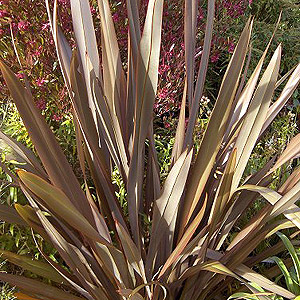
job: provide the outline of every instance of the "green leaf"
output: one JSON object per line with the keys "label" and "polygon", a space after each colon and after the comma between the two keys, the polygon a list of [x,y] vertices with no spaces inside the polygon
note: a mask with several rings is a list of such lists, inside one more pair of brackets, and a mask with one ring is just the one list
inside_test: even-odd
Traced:
{"label": "green leaf", "polygon": [[228,300],[233,299],[241,299],[254,300],[258,300],[260,299],[259,296],[271,296],[274,294],[272,293],[257,293],[253,294],[247,293],[236,293],[234,294],[228,298]]}
{"label": "green leaf", "polygon": [[299,286],[296,285],[298,284],[295,284],[291,275],[289,271],[282,260],[278,257],[275,256],[268,258],[272,260],[277,264],[285,278],[286,285],[289,291],[290,291],[297,295],[298,293],[299,295],[300,290]]}
{"label": "green leaf", "polygon": [[290,241],[287,237],[287,236],[280,232],[277,232],[277,234],[283,242],[290,254],[292,258],[294,266],[296,271],[298,284],[300,283],[300,261],[298,256],[294,247]]}

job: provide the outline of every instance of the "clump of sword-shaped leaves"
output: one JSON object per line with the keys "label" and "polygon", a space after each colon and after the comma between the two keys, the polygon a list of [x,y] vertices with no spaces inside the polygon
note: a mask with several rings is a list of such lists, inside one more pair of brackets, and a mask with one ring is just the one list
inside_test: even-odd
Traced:
{"label": "clump of sword-shaped leaves", "polygon": [[[127,0],[129,32],[128,58],[126,72],[123,68],[108,0],[99,0],[98,5],[101,22],[101,54],[97,44],[88,0],[70,0],[76,49],[72,51],[57,22],[57,0],[52,7],[46,3],[59,62],[72,105],[74,122],[76,129],[77,151],[84,180],[82,188],[52,132],[37,109],[27,84],[26,88],[6,65],[1,61],[2,73],[36,150],[40,160],[27,148],[1,133],[1,137],[15,152],[24,167],[15,174],[7,170],[14,181],[22,190],[28,201],[28,205],[1,206],[0,215],[3,220],[30,227],[55,247],[68,268],[63,267],[49,258],[39,243],[37,245],[44,258],[43,262],[4,251],[2,256],[15,264],[55,283],[50,285],[17,275],[0,273],[0,279],[18,287],[26,294],[41,299],[87,299],[94,300],[137,299],[216,299],[233,280],[239,280],[254,293],[258,293],[257,286],[292,300],[296,295],[254,271],[252,267],[266,258],[277,254],[285,249],[281,242],[256,256],[249,256],[259,244],[278,230],[295,227],[300,229],[300,209],[296,203],[300,197],[300,171],[296,169],[277,192],[268,188],[272,173],[289,161],[299,156],[300,135],[295,136],[277,160],[273,159],[260,170],[241,182],[245,168],[253,149],[279,111],[295,90],[300,79],[300,64],[279,80],[281,45],[276,49],[262,73],[270,41],[251,76],[247,76],[251,53],[250,41],[253,19],[247,22],[225,73],[211,117],[197,153],[193,150],[193,133],[203,92],[210,51],[215,1],[208,1],[205,39],[199,69],[195,64],[196,23],[198,10],[197,1],[185,1],[185,67],[182,71],[185,78],[185,85],[169,173],[162,187],[154,140],[152,109],[156,95],[161,37],[163,0],[150,0],[143,28],[140,26],[138,1]],[[229,243],[228,238],[241,216],[260,195],[266,199],[266,204]],[[116,166],[127,188],[128,216],[121,209],[111,177],[112,170]],[[279,98],[273,99],[274,91],[286,81]],[[88,184],[87,174],[93,179],[93,190]],[[187,106],[189,111],[187,128],[185,122]]]}

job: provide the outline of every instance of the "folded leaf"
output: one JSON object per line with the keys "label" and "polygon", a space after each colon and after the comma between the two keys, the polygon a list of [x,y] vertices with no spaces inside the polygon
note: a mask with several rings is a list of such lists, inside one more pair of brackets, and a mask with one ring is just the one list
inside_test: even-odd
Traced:
{"label": "folded leaf", "polygon": [[80,298],[67,292],[62,291],[62,290],[47,284],[43,283],[39,281],[27,278],[23,276],[15,275],[8,274],[0,271],[0,280],[7,282],[12,286],[16,286],[27,293],[28,293],[34,297],[39,297],[46,300],[83,300]]}
{"label": "folded leaf", "polygon": [[21,218],[20,217],[17,211],[12,207],[7,205],[1,204],[0,207],[0,220],[10,223],[14,223],[23,226],[27,226],[27,223]]}
{"label": "folded leaf", "polygon": [[91,238],[104,244],[108,243],[91,225],[84,217],[75,207],[65,194],[60,190],[54,186],[50,184],[41,178],[31,173],[24,171],[19,170],[18,175],[23,183],[35,194],[44,201],[48,208],[76,229],[82,232]]}
{"label": "folded leaf", "polygon": [[43,277],[51,280],[58,283],[62,283],[65,281],[63,277],[58,273],[47,263],[37,260],[33,259],[30,257],[23,255],[18,255],[8,251],[4,250],[0,250],[0,254],[2,258],[6,259],[10,262],[24,269]]}

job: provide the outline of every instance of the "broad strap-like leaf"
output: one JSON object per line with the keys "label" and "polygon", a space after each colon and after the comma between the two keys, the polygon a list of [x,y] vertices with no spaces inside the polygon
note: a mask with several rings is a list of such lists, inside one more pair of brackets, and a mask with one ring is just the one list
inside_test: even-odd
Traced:
{"label": "broad strap-like leaf", "polygon": [[280,232],[277,232],[277,234],[280,238],[286,247],[290,254],[293,261],[294,266],[297,276],[297,280],[299,283],[300,279],[300,261],[297,253],[296,250],[287,236]]}
{"label": "broad strap-like leaf", "polygon": [[172,149],[171,164],[172,165],[175,163],[182,153],[183,151],[184,142],[185,138],[185,130],[186,122],[185,124],[186,116],[186,104],[187,88],[187,84],[185,80],[185,84],[181,103],[180,113],[176,131],[174,144]]}
{"label": "broad strap-like leaf", "polygon": [[246,184],[245,184],[236,189],[235,192],[241,191],[242,190],[246,190],[256,192],[258,193],[266,199],[270,204],[275,205],[279,200],[282,196],[277,192],[276,191],[266,187],[256,185]]}
{"label": "broad strap-like leaf", "polygon": [[290,76],[296,68],[298,64],[296,65],[287,72],[277,81],[276,86],[276,90],[289,76],[290,78]]}
{"label": "broad strap-like leaf", "polygon": [[161,278],[166,271],[178,258],[182,253],[194,234],[200,223],[204,215],[206,208],[207,200],[207,196],[199,212],[187,229],[174,250],[168,258],[160,272],[158,278]]}
{"label": "broad strap-like leaf", "polygon": [[8,205],[2,204],[0,206],[0,220],[8,223],[12,223],[17,224],[23,226],[28,226],[28,224],[22,219],[14,208]]}
{"label": "broad strap-like leaf", "polygon": [[[220,236],[217,248],[218,251],[227,237],[231,229],[235,223],[239,218],[246,210],[249,205],[257,198],[256,194],[246,190],[245,190],[236,198],[232,198],[230,206],[226,209],[227,213],[223,219],[219,236]],[[275,157],[273,157],[264,167],[257,172],[252,175],[245,183],[254,185],[259,183],[262,186],[267,186],[270,181],[262,182],[262,179],[268,171],[275,161]],[[265,211],[263,216],[266,216]],[[261,210],[258,215],[261,214]],[[231,190],[234,192],[234,189]]]}
{"label": "broad strap-like leaf", "polygon": [[[207,19],[205,31],[204,43],[202,52],[200,65],[199,67],[196,85],[192,103],[191,107],[189,111],[190,115],[185,138],[184,145],[183,149],[188,146],[191,148],[193,143],[193,135],[194,129],[199,111],[199,107],[200,101],[203,95],[204,84],[205,84],[207,70],[209,61],[211,45],[213,30],[213,25],[215,10],[215,0],[210,0],[212,1],[208,1],[208,6]],[[190,78],[190,79],[194,85],[194,79]]]}
{"label": "broad strap-like leaf", "polygon": [[274,119],[278,113],[284,106],[290,98],[297,87],[300,81],[300,64],[298,64],[289,79],[276,102],[272,104],[268,111],[263,127],[261,130],[261,135]]}
{"label": "broad strap-like leaf", "polygon": [[95,31],[93,23],[91,11],[90,4],[88,0],[70,0],[73,24],[74,31],[78,48],[83,66],[86,82],[89,82],[88,77],[89,72],[87,60],[90,60],[93,68],[97,77],[99,78],[100,70],[100,62],[97,44],[96,39]]}
{"label": "broad strap-like leaf", "polygon": [[133,290],[129,289],[120,289],[122,290],[118,290],[118,293],[122,296],[127,298],[125,299],[138,300],[143,300],[144,298],[138,293],[132,294],[133,292]]}
{"label": "broad strap-like leaf", "polygon": [[65,221],[79,231],[85,234],[96,241],[104,243],[110,243],[106,239],[99,234],[76,208],[65,194],[60,190],[47,182],[41,178],[29,172],[23,171],[18,171],[18,175],[21,180],[27,188],[28,188],[36,195],[46,204],[50,211],[61,217]]}
{"label": "broad strap-like leaf", "polygon": [[281,258],[274,256],[269,258],[269,259],[273,260],[277,265],[281,271],[284,276],[287,287],[291,292],[295,294],[299,294],[300,290],[298,286],[294,284],[293,278],[292,277],[288,269]]}
{"label": "broad strap-like leaf", "polygon": [[118,232],[124,252],[125,256],[130,264],[133,268],[141,277],[145,284],[147,282],[146,278],[144,265],[141,254],[134,242],[132,240],[130,236],[127,232],[122,226],[121,224],[117,223],[116,222],[116,227]]}
{"label": "broad strap-like leaf", "polygon": [[154,205],[153,222],[149,247],[146,266],[148,272],[152,272],[152,268],[156,254],[158,245],[163,239],[165,235],[169,236],[173,236],[175,234],[171,230],[170,225],[174,217],[176,218],[178,211],[180,200],[183,193],[191,162],[192,158],[192,151],[188,152],[187,149],[179,158],[172,168],[164,184],[164,187],[161,196],[155,201]]}
{"label": "broad strap-like leaf", "polygon": [[[100,162],[101,160],[103,172],[109,172],[106,160],[100,159],[105,155],[100,155],[99,152],[104,152],[103,147],[99,147],[99,137],[95,123],[93,119],[92,112],[88,104],[87,84],[79,70],[79,59],[76,51],[74,51],[71,62],[70,78],[71,80],[71,87],[74,94],[72,101],[75,109],[77,121],[80,126],[82,133],[92,157],[97,156]],[[115,138],[111,119],[105,98],[98,85],[94,71],[90,73],[91,83],[93,91],[93,98],[98,99],[95,103],[95,109],[100,120],[99,125],[104,140],[112,158],[117,167],[122,170]]]}
{"label": "broad strap-like leaf", "polygon": [[250,282],[254,282],[263,288],[276,294],[284,297],[290,299],[294,299],[295,295],[284,288],[276,284],[265,277],[256,272],[249,268],[244,265],[240,265],[233,271],[237,274],[244,279]]}
{"label": "broad strap-like leaf", "polygon": [[132,58],[133,60],[137,58],[139,50],[138,49],[140,43],[141,35],[140,21],[139,14],[139,5],[138,1],[132,0],[127,0],[126,3],[128,13],[128,17],[130,34],[130,43],[131,47],[130,51],[132,51]]}
{"label": "broad strap-like leaf", "polygon": [[209,223],[211,223],[211,230],[214,231],[215,227],[219,220],[223,215],[224,217],[224,210],[227,205],[229,200],[232,195],[232,193],[231,189],[233,176],[236,164],[236,149],[233,149],[233,150],[229,158],[222,177],[221,182],[218,189],[211,209],[211,213],[209,219]]}
{"label": "broad strap-like leaf", "polygon": [[161,191],[160,167],[158,162],[158,158],[155,147],[155,143],[153,131],[153,127],[150,125],[148,137],[149,143],[149,150],[147,164],[146,184],[145,193],[145,204],[144,213],[147,215],[152,217],[153,213],[152,207],[155,200],[159,198]]}
{"label": "broad strap-like leaf", "polygon": [[44,258],[48,263],[50,265],[64,278],[64,281],[68,283],[73,289],[77,291],[88,299],[90,299],[89,293],[78,284],[80,284],[78,279],[72,274],[63,268],[59,263],[55,262],[48,256],[45,253],[42,249],[40,244],[37,241],[34,235],[32,235],[35,242],[35,244],[37,248]]}
{"label": "broad strap-like leaf", "polygon": [[202,263],[189,268],[184,272],[180,278],[182,280],[190,277],[195,275],[200,271],[206,270],[207,271],[213,272],[218,274],[227,275],[231,276],[238,279],[239,277],[231,271],[228,268],[218,261],[207,261],[209,262]]}
{"label": "broad strap-like leaf", "polygon": [[122,64],[115,30],[108,0],[99,0],[98,4],[101,22],[102,57],[103,79],[103,87],[105,91],[105,96],[108,101],[108,106],[110,109],[110,113],[115,117],[114,120],[115,127],[119,127],[121,137],[124,137],[126,132],[125,128],[126,126],[125,122],[126,114],[126,80]]}
{"label": "broad strap-like leaf", "polygon": [[50,24],[57,55],[61,70],[67,87],[70,95],[70,66],[72,51],[70,45],[69,45],[67,40],[58,24],[57,15],[57,0],[54,1],[53,15],[52,16],[49,0],[45,0],[46,7],[49,21]]}
{"label": "broad strap-like leaf", "polygon": [[[66,240],[61,233],[57,231],[57,230],[49,220],[39,208],[34,198],[30,194],[25,186],[21,188],[22,190],[31,205],[36,212],[37,215],[46,232],[54,246],[58,251],[63,260],[65,261],[70,269],[79,281],[82,287],[82,289],[78,291],[90,300],[96,300],[109,299],[106,295],[106,290],[113,295],[115,291],[107,277],[103,275],[103,270],[99,268],[102,273],[102,277],[97,277],[89,262],[82,252],[75,246]],[[83,246],[80,241],[80,248],[83,252]],[[61,224],[62,228],[67,229]],[[68,235],[72,234],[68,231]]]}
{"label": "broad strap-like leaf", "polygon": [[15,209],[17,212],[26,223],[28,227],[29,226],[42,236],[45,240],[49,240],[49,238],[40,221],[36,214],[34,209],[30,206],[29,205],[25,205],[23,206],[17,203],[15,205]]}
{"label": "broad strap-like leaf", "polygon": [[84,194],[72,169],[67,160],[54,135],[35,105],[33,100],[28,92],[10,69],[2,62],[0,62],[0,66],[5,80],[28,132],[33,142],[44,167],[52,183],[66,193],[73,203],[85,216],[90,217],[92,213],[86,204]]}
{"label": "broad strap-like leaf", "polygon": [[300,181],[298,181],[292,188],[279,199],[276,203],[272,209],[272,213],[270,214],[270,218],[273,217],[275,217],[283,213],[287,210],[300,199]]}
{"label": "broad strap-like leaf", "polygon": [[223,80],[216,103],[211,116],[200,147],[190,178],[191,178],[189,184],[186,194],[183,214],[181,222],[181,236],[185,227],[188,223],[192,215],[211,172],[225,132],[228,117],[231,109],[231,105],[234,99],[238,84],[239,79],[247,52],[252,26],[252,22],[250,19],[245,27],[231,59]]}
{"label": "broad strap-like leaf", "polygon": [[300,156],[300,134],[298,134],[294,137],[293,137],[289,143],[286,148],[280,156],[273,167],[270,170],[267,175],[271,174],[273,172],[287,162]]}
{"label": "broad strap-like leaf", "polygon": [[[125,257],[124,252],[114,247],[108,247],[101,244],[97,243],[96,247],[96,251],[100,258],[107,271],[105,272],[106,276],[114,279],[117,283],[118,287],[133,287],[136,280],[134,270]],[[116,231],[117,233],[117,228]]]}
{"label": "broad strap-like leaf", "polygon": [[[289,299],[292,299],[296,296],[292,293],[276,284],[265,277],[259,274],[248,267],[242,264],[240,264],[231,271],[231,273],[234,273],[237,278],[241,278],[246,281],[250,283],[251,282],[253,282],[257,284],[261,287],[267,290],[275,293]],[[222,255],[221,253],[215,251],[211,251],[208,253],[208,257],[221,259]]]}
{"label": "broad strap-like leaf", "polygon": [[141,37],[141,33],[139,13],[139,1],[133,0],[126,0],[126,4],[128,15],[129,30],[128,51],[128,59],[127,82],[127,88],[126,111],[126,121],[127,125],[126,132],[126,144],[128,145],[128,149],[131,154],[132,151],[132,144],[134,128],[134,118],[136,103],[136,89],[138,82],[136,79],[136,74],[137,62],[139,55],[139,48]]}
{"label": "broad strap-like leaf", "polygon": [[288,219],[296,226],[300,229],[300,208],[295,204],[293,204],[283,212],[284,216]]}
{"label": "broad strap-like leaf", "polygon": [[300,179],[300,169],[298,166],[287,179],[281,187],[279,188],[278,192],[281,194],[286,194]]}
{"label": "broad strap-like leaf", "polygon": [[[102,131],[103,139],[107,145],[112,157],[115,161],[125,182],[127,181],[129,167],[127,153],[125,147],[124,135],[122,127],[117,115],[113,108],[109,108],[109,100],[104,93],[103,89],[99,80],[95,76],[94,72],[91,72],[91,84],[92,88],[93,96],[95,100],[96,110],[101,122],[100,121],[100,126]],[[122,111],[125,111],[125,108],[122,108]]]}
{"label": "broad strap-like leaf", "polygon": [[150,0],[148,5],[146,18],[143,32],[140,44],[140,52],[138,58],[135,82],[136,86],[134,124],[133,147],[131,158],[127,188],[128,196],[129,218],[134,240],[137,245],[140,245],[139,229],[138,231],[139,223],[138,218],[142,194],[143,164],[144,143],[151,123],[152,118],[153,106],[157,89],[159,57],[160,53],[161,35],[162,22],[163,0]]}
{"label": "broad strap-like leaf", "polygon": [[17,300],[42,300],[39,298],[40,299],[34,298],[32,297],[20,292],[16,293],[14,293],[14,298],[15,296]]}
{"label": "broad strap-like leaf", "polygon": [[97,78],[102,82],[102,77],[100,71],[100,62],[96,38],[95,31],[93,23],[91,11],[90,4],[88,0],[71,0],[71,9],[74,32],[79,53],[79,54],[83,69],[83,73],[86,85],[86,89],[88,97],[88,101],[97,130],[99,133],[99,126],[97,116],[95,103],[93,97],[91,85],[91,80],[90,75],[93,70]]}
{"label": "broad strap-like leaf", "polygon": [[197,29],[198,1],[185,1],[184,20],[184,32],[185,54],[186,75],[187,77],[187,94],[188,104],[191,109],[192,106],[194,90],[195,56],[196,33]]}
{"label": "broad strap-like leaf", "polygon": [[31,258],[31,257],[23,255],[19,255],[9,251],[4,250],[0,250],[0,254],[2,258],[6,259],[10,262],[20,267],[25,270],[27,270],[35,274],[51,280],[57,283],[62,283],[65,281],[63,277],[54,269],[47,263],[37,260]]}
{"label": "broad strap-like leaf", "polygon": [[279,71],[281,54],[281,46],[279,45],[274,54],[267,68],[262,77],[246,114],[239,134],[236,141],[235,146],[237,149],[237,166],[234,174],[233,183],[233,188],[237,187],[239,183],[249,158],[258,138],[266,117],[267,113],[274,91]]}
{"label": "broad strap-like leaf", "polygon": [[[44,178],[48,177],[37,158],[32,151],[21,143],[6,135],[1,131],[0,132],[0,138],[5,144],[11,148],[8,150],[13,152],[12,156],[16,155],[17,156],[13,159],[21,163],[26,162],[26,166],[22,165],[22,168],[27,169],[25,170],[30,171]],[[7,151],[5,151],[6,157],[7,155]],[[2,144],[1,147],[2,149]]]}
{"label": "broad strap-like leaf", "polygon": [[235,102],[233,108],[230,118],[230,122],[229,122],[227,131],[225,137],[225,141],[226,139],[228,143],[228,136],[230,136],[229,132],[234,133],[235,128],[239,128],[236,125],[242,120],[244,116],[247,111],[248,107],[253,95],[253,93],[257,84],[258,79],[263,66],[264,61],[273,40],[281,19],[281,12],[272,35],[259,61],[249,79],[246,85]]}
{"label": "broad strap-like leaf", "polygon": [[53,286],[49,285],[33,279],[27,278],[23,276],[17,275],[13,275],[2,272],[0,272],[0,280],[3,281],[8,282],[10,285],[15,286],[28,293],[34,297],[37,297],[41,299],[50,300],[82,300],[82,298],[76,296],[68,292],[66,292]]}

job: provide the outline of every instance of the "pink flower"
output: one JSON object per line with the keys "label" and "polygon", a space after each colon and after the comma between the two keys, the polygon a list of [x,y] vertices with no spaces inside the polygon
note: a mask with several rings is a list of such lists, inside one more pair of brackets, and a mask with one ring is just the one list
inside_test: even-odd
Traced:
{"label": "pink flower", "polygon": [[128,32],[128,28],[124,27],[126,28],[121,28],[120,31],[121,36],[122,35],[126,35],[127,37]]}
{"label": "pink flower", "polygon": [[211,62],[213,63],[217,62],[220,56],[220,54],[218,53],[216,53],[212,55],[211,58]]}
{"label": "pink flower", "polygon": [[163,88],[159,91],[158,96],[160,99],[165,99],[167,97],[168,93],[168,89],[165,87]]}
{"label": "pink flower", "polygon": [[41,51],[38,50],[33,52],[33,56],[37,57],[41,55]]}
{"label": "pink flower", "polygon": [[24,78],[24,74],[21,72],[17,73],[16,75],[19,79],[23,79]]}
{"label": "pink flower", "polygon": [[159,108],[159,104],[156,102],[155,102],[153,107],[155,110]]}
{"label": "pink flower", "polygon": [[30,47],[33,47],[34,49],[36,42],[35,40],[31,40],[25,43]]}
{"label": "pink flower", "polygon": [[228,51],[229,53],[233,53],[235,48],[235,44],[232,42],[230,42],[228,46]]}
{"label": "pink flower", "polygon": [[36,81],[36,85],[40,87],[43,86],[43,85],[45,82],[46,81],[42,78],[40,78]]}
{"label": "pink flower", "polygon": [[185,118],[185,127],[187,127],[189,120],[189,118]]}
{"label": "pink flower", "polygon": [[52,119],[54,121],[60,121],[62,118],[62,116],[57,114],[53,114]]}
{"label": "pink flower", "polygon": [[65,6],[67,6],[69,4],[69,0],[58,0],[59,3]]}
{"label": "pink flower", "polygon": [[37,57],[41,55],[42,51],[42,46],[39,46],[37,50],[33,52],[33,56],[36,56]]}
{"label": "pink flower", "polygon": [[164,123],[165,128],[168,129],[171,127],[170,123],[166,121]]}
{"label": "pink flower", "polygon": [[114,13],[112,16],[113,21],[115,22],[119,22],[120,18],[120,15],[118,13]]}
{"label": "pink flower", "polygon": [[94,6],[91,6],[90,10],[92,15],[95,15],[97,12]]}
{"label": "pink flower", "polygon": [[197,19],[198,23],[200,21],[204,18],[204,13],[201,7],[199,10],[199,14],[197,15]]}
{"label": "pink flower", "polygon": [[0,18],[5,17],[7,15],[7,11],[5,10],[0,10]]}
{"label": "pink flower", "polygon": [[24,31],[28,29],[30,23],[27,21],[23,21],[23,20],[19,22],[17,26],[19,27],[17,28],[21,31]]}
{"label": "pink flower", "polygon": [[4,33],[5,31],[4,30],[0,28],[0,38]]}
{"label": "pink flower", "polygon": [[244,0],[223,0],[223,4],[227,11],[227,13],[230,17],[235,18],[239,17],[240,16],[244,13],[246,8]]}
{"label": "pink flower", "polygon": [[47,30],[50,26],[50,23],[48,22],[43,24],[41,29],[43,30]]}
{"label": "pink flower", "polygon": [[41,109],[39,110],[44,110],[46,107],[46,101],[43,99],[39,99],[36,104],[37,108]]}
{"label": "pink flower", "polygon": [[166,72],[166,71],[170,70],[170,66],[165,64],[162,64],[159,68],[159,74],[162,75],[164,75],[162,74]]}

